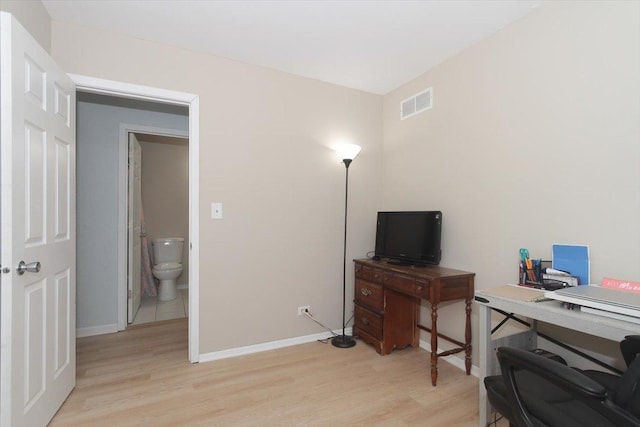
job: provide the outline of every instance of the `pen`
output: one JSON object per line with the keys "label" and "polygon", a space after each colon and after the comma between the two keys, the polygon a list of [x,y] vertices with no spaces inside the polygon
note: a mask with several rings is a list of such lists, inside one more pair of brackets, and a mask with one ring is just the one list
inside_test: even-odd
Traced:
{"label": "pen", "polygon": [[537,260],[533,260],[533,268],[535,276],[537,281],[541,283],[542,281],[542,276],[541,261],[542,260],[538,259]]}
{"label": "pen", "polygon": [[526,261],[527,270],[527,274],[530,280],[535,282],[536,280],[536,278],[534,272],[532,268],[532,263],[531,259],[527,258]]}
{"label": "pen", "polygon": [[522,248],[519,250],[521,261],[525,264],[526,268],[526,274],[530,281],[536,282],[536,278],[534,273],[532,269],[532,263],[530,258],[529,257],[529,252],[526,248]]}

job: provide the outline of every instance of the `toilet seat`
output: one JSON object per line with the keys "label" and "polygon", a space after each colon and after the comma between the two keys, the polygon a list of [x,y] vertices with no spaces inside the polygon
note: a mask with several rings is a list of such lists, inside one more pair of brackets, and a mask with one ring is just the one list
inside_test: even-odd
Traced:
{"label": "toilet seat", "polygon": [[162,270],[169,270],[182,268],[182,264],[177,262],[168,262],[166,263],[162,263],[154,265],[153,269]]}

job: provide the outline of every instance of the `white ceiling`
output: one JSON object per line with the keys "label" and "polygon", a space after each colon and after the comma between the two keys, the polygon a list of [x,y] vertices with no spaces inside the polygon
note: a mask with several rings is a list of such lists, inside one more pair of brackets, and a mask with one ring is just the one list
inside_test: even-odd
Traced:
{"label": "white ceiling", "polygon": [[377,94],[385,94],[520,18],[545,1],[537,0],[349,1],[315,0],[301,1],[184,1],[42,0],[54,21],[71,22],[126,34],[143,39],[169,44],[283,71]]}

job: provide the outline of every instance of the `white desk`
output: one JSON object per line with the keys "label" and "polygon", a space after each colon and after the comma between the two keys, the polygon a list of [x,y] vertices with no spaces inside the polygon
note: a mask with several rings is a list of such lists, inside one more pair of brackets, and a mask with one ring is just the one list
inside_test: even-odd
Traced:
{"label": "white desk", "polygon": [[[492,294],[488,291],[475,291],[475,302],[479,308],[479,368],[480,372],[479,389],[479,427],[485,427],[489,421],[491,410],[487,398],[483,380],[490,367],[490,361],[492,357],[491,314],[493,308],[522,317],[555,325],[611,340],[619,342],[627,335],[639,334],[639,328],[636,324],[587,313],[583,313],[578,310],[567,310],[559,301],[533,302],[525,302]],[[534,327],[536,322],[531,322]]]}

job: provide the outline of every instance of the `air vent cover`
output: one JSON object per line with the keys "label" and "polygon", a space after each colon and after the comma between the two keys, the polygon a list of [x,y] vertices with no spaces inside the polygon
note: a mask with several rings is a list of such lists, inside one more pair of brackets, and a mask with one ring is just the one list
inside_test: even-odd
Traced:
{"label": "air vent cover", "polygon": [[432,108],[432,88],[427,89],[402,101],[401,102],[401,120],[403,120],[417,114]]}

